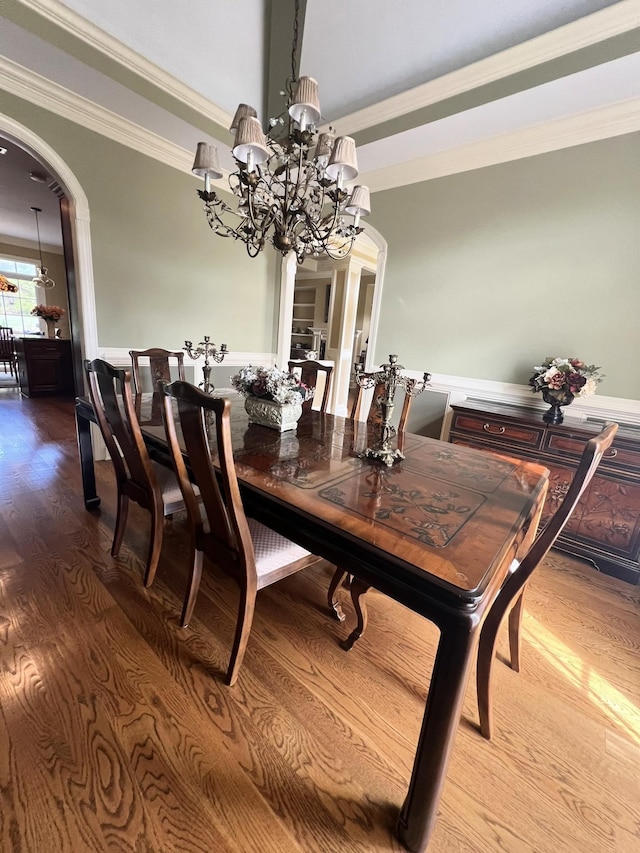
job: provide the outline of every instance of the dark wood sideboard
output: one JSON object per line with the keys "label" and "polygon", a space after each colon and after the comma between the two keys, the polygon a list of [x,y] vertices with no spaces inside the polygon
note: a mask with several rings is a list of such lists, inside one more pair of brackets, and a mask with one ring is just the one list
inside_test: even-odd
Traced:
{"label": "dark wood sideboard", "polygon": [[[629,427],[619,429],[612,447],[603,458],[593,479],[556,544],[557,548],[588,560],[604,573],[618,577],[635,584],[640,583],[640,430]],[[550,470],[549,492],[543,512],[542,524],[552,514],[566,493],[586,441],[601,430],[603,424],[577,420],[566,414],[563,424],[549,425],[542,420],[543,411],[508,405],[466,402],[452,405],[453,417],[449,438],[451,442],[520,458],[538,461]]]}
{"label": "dark wood sideboard", "polygon": [[72,361],[71,341],[42,337],[22,337],[15,340],[18,369],[18,378],[22,395],[26,397],[34,397],[47,395],[74,396],[74,385]]}

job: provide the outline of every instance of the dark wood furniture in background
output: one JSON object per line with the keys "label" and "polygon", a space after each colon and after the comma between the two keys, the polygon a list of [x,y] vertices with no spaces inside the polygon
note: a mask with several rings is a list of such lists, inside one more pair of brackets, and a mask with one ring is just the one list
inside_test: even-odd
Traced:
{"label": "dark wood furniture in background", "polygon": [[74,396],[74,377],[72,359],[71,341],[35,336],[15,338],[15,344],[18,372],[18,379],[22,396],[33,397],[49,395]]}
{"label": "dark wood furniture in background", "polygon": [[17,376],[15,346],[13,332],[11,327],[0,326],[0,363],[2,363],[6,372],[7,367],[11,376]]}
{"label": "dark wood furniture in background", "polygon": [[[606,453],[594,478],[554,547],[588,560],[600,571],[636,584],[640,581],[640,430],[620,428],[612,446]],[[587,441],[599,433],[603,424],[580,421],[565,413],[564,423],[557,425],[547,425],[542,419],[542,411],[515,406],[486,403],[452,404],[453,417],[449,440],[455,443],[539,462],[550,469],[550,487],[541,523],[545,524],[566,494]]]}

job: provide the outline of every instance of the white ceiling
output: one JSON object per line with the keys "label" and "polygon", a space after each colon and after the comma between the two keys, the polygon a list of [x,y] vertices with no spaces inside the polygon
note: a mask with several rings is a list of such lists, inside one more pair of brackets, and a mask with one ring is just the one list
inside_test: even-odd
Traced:
{"label": "white ceiling", "polygon": [[[18,93],[47,108],[62,109],[61,104],[71,103],[68,116],[112,137],[138,148],[147,144],[150,154],[187,171],[207,116],[226,127],[239,101],[252,103],[259,109],[262,99],[266,13],[272,0],[189,0],[189,4],[168,0],[15,0],[15,4],[43,16],[44,26],[27,29],[0,16],[0,78],[29,81]],[[535,65],[640,25],[640,0],[340,0],[308,0],[301,55],[301,71],[318,78],[323,118],[336,124],[340,132],[349,134]],[[639,53],[515,93],[358,147],[362,180],[376,190],[435,175],[415,170],[428,157],[505,138],[533,126],[550,126],[595,110],[635,103],[640,95]],[[55,215],[58,200],[43,187],[28,180],[29,162],[10,146],[9,156],[0,156],[0,235],[29,240],[29,207],[34,203]],[[150,84],[180,100],[203,119],[190,122],[165,109],[166,100],[141,95]],[[143,84],[135,92],[109,74],[109,62],[139,76]],[[59,224],[44,216],[43,243],[60,244]],[[64,38],[41,38],[52,31],[91,49],[66,53]],[[218,143],[223,168],[232,169],[228,135]],[[32,201],[34,189],[46,195],[46,200]],[[91,52],[101,60],[90,65]]]}

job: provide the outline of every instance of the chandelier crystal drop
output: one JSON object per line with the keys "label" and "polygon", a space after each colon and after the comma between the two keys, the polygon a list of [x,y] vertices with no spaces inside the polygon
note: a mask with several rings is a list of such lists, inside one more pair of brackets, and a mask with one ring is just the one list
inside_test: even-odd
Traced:
{"label": "chandelier crystal drop", "polygon": [[48,277],[48,269],[43,266],[42,253],[39,229],[39,225],[38,214],[42,212],[40,208],[32,206],[30,209],[34,212],[36,220],[37,234],[39,252],[40,264],[38,275],[32,279],[32,283],[41,288],[48,289],[55,287],[55,283],[52,279]]}
{"label": "chandelier crystal drop", "polygon": [[211,181],[223,178],[215,145],[199,142],[192,171],[204,179],[204,190],[198,190],[210,226],[216,235],[242,240],[250,257],[257,257],[269,238],[274,247],[285,256],[293,250],[300,264],[306,256],[326,255],[337,260],[350,254],[356,238],[363,230],[359,220],[370,213],[369,189],[365,186],[345,187],[358,176],[355,141],[350,137],[334,135],[332,131],[316,134],[316,126],[321,117],[316,79],[304,76],[297,79],[295,73],[297,48],[299,4],[296,0],[290,77],[286,82],[285,110],[279,117],[270,119],[268,131],[264,132],[254,108],[246,104],[239,105],[230,127],[235,136],[232,152],[238,169],[229,175],[229,187],[238,200],[235,211],[211,189]]}

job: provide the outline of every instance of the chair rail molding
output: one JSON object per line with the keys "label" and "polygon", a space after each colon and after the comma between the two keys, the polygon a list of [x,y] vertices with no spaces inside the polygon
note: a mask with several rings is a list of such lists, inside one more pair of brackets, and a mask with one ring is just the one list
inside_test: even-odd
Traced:
{"label": "chair rail molding", "polygon": [[[224,361],[215,367],[224,367],[228,366],[232,368],[250,365],[267,365],[274,364],[276,360],[276,354],[272,352],[247,352],[229,351],[226,355]],[[130,350],[147,348],[142,346],[133,346],[129,347],[99,347],[99,352],[97,356],[117,367],[127,367],[131,365]],[[153,344],[172,351],[183,349],[182,342],[178,344],[163,342]],[[190,359],[186,354],[184,363],[186,367],[193,366],[197,368],[201,362]]]}

